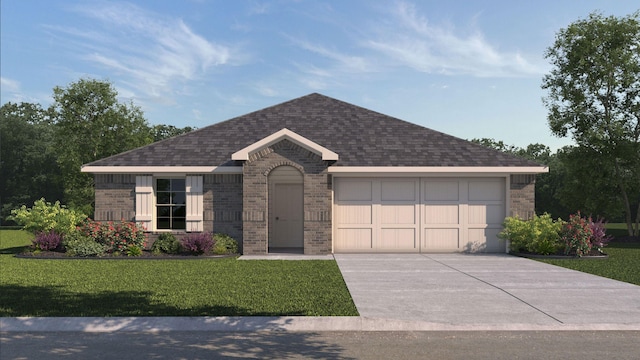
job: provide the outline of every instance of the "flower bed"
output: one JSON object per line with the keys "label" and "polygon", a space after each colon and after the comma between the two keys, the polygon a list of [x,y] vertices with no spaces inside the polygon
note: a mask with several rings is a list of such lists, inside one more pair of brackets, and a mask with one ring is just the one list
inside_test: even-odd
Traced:
{"label": "flower bed", "polygon": [[566,222],[561,219],[553,220],[549,214],[545,214],[526,221],[511,217],[505,219],[504,228],[498,236],[505,240],[510,240],[511,252],[519,254],[572,257],[603,257],[602,249],[614,238],[607,235],[605,229],[605,222],[601,219],[594,220],[590,217],[585,217],[578,212],[570,216]]}

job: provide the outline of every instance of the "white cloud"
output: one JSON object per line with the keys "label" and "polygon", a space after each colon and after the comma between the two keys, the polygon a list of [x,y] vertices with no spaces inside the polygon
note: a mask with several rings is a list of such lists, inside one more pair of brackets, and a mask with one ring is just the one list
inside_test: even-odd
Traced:
{"label": "white cloud", "polygon": [[344,54],[334,49],[330,49],[311,42],[290,37],[288,38],[296,45],[306,50],[335,61],[341,71],[361,73],[374,71],[374,66],[364,57]]}
{"label": "white cloud", "polygon": [[18,81],[3,77],[0,77],[0,83],[1,89],[3,93],[8,92],[14,93],[20,91],[20,84]]}
{"label": "white cloud", "polygon": [[517,52],[502,52],[489,42],[479,30],[467,35],[457,34],[453,28],[431,24],[428,20],[417,11],[414,5],[399,1],[391,11],[393,25],[377,29],[377,35],[371,37],[363,42],[365,46],[390,58],[402,65],[410,67],[420,72],[456,75],[469,75],[481,77],[490,77],[537,76],[544,73],[544,68],[528,60],[521,54]]}
{"label": "white cloud", "polygon": [[147,11],[133,4],[108,2],[81,6],[74,10],[101,25],[91,29],[56,27],[50,28],[71,36],[70,41],[77,43],[83,47],[80,51],[82,59],[113,72],[108,75],[121,83],[126,83],[138,93],[154,101],[166,103],[175,93],[176,85],[198,79],[212,67],[228,64],[233,55],[229,47],[214,43],[195,33],[182,20],[171,18]]}

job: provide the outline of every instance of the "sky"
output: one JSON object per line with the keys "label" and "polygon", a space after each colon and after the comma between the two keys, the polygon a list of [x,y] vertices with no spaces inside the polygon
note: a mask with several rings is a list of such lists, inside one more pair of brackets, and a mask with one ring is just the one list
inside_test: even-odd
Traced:
{"label": "sky", "polygon": [[552,69],[543,52],[553,44],[557,31],[597,10],[605,15],[625,16],[640,9],[638,0],[436,1],[410,1],[340,0],[333,1],[277,0],[269,1],[209,0],[86,1],[62,0],[1,0],[0,5],[0,102],[30,102],[50,106],[54,86],[64,87],[84,77],[109,81],[119,93],[119,100],[141,107],[149,123],[200,128],[315,92],[462,138],[490,138],[521,147],[540,142],[554,149],[573,143],[571,139],[554,137],[548,128],[541,84],[543,76]]}

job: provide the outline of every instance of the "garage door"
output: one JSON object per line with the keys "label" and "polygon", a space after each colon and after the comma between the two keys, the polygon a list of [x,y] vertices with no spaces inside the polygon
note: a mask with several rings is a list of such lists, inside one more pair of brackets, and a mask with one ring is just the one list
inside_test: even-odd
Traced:
{"label": "garage door", "polygon": [[335,240],[333,249],[337,252],[428,252],[445,251],[504,252],[504,243],[496,239],[505,215],[505,178],[499,178],[338,178],[335,179],[334,208]]}

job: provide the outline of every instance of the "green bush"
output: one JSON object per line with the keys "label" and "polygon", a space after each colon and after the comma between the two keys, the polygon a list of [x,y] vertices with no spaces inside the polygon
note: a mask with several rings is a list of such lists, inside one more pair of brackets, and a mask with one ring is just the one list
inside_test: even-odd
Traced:
{"label": "green bush", "polygon": [[157,253],[177,254],[180,249],[180,243],[173,234],[169,233],[162,233],[158,238],[153,244],[151,248],[152,252]]}
{"label": "green bush", "polygon": [[142,248],[138,247],[140,246],[133,245],[129,245],[126,252],[127,256],[134,257],[141,256],[142,254]]}
{"label": "green bush", "polygon": [[85,235],[78,231],[66,235],[63,239],[63,244],[67,252],[67,256],[89,257],[100,256],[104,255],[106,251],[106,247],[96,242],[90,237]]}
{"label": "green bush", "polygon": [[24,230],[34,233],[42,232],[47,233],[53,231],[63,236],[75,231],[77,226],[83,222],[87,217],[83,214],[67,208],[58,201],[53,204],[46,202],[44,198],[35,201],[32,208],[27,208],[24,204],[21,208],[12,210],[10,219],[23,226]]}
{"label": "green bush", "polygon": [[236,240],[226,234],[222,234],[216,233],[213,238],[215,243],[213,249],[214,254],[236,254],[238,251],[238,245]]}
{"label": "green bush", "polygon": [[527,221],[512,217],[505,218],[504,229],[498,236],[502,239],[511,241],[511,251],[525,251],[533,253],[546,255],[556,253],[562,248],[562,244],[560,240],[560,232],[564,222],[560,219],[554,221],[549,214],[546,213],[540,216],[536,216],[532,219]]}

